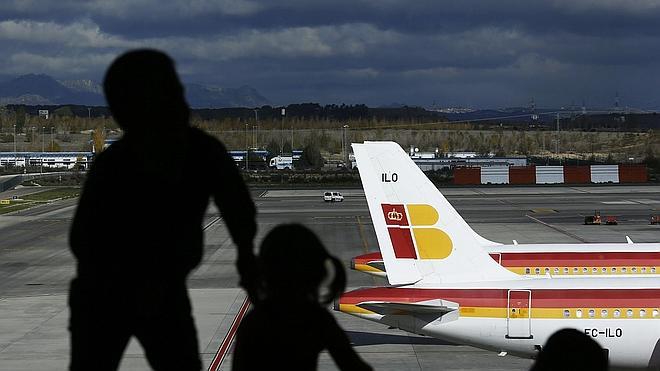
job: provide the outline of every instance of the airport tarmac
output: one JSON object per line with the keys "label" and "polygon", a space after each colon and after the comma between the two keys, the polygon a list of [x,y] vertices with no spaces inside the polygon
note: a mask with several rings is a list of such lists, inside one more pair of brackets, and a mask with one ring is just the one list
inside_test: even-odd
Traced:
{"label": "airport tarmac", "polygon": [[[70,222],[75,209],[74,199],[0,216],[0,370],[65,370],[68,362],[68,344],[66,295],[69,281],[74,273],[74,261],[68,250],[67,237]],[[636,242],[660,242],[660,225],[648,225],[651,214],[660,214],[660,186],[613,186],[556,187],[475,187],[442,189],[448,199],[475,230],[488,239],[507,243],[514,239],[521,243],[546,242],[625,242],[626,235]],[[323,190],[255,190],[253,195],[259,211],[257,244],[268,230],[279,223],[302,222],[318,233],[330,251],[344,261],[347,267],[352,256],[377,251],[376,239],[363,192],[359,189],[341,189],[345,202],[327,203],[322,201]],[[335,313],[336,318],[349,335],[357,351],[377,370],[527,370],[532,361],[509,356],[499,357],[495,353],[410,334],[340,313]],[[246,297],[238,287],[234,265],[235,251],[225,227],[214,208],[210,208],[206,220],[205,260],[189,279],[202,356],[206,368],[212,363]],[[132,341],[121,364],[121,370],[149,370],[139,345]],[[584,216],[593,214],[598,209],[602,215],[617,215],[620,225],[584,226]],[[384,284],[382,280],[353,271],[348,271],[349,288]],[[318,369],[337,369],[331,359],[323,353]],[[0,194],[4,198],[37,191],[33,189],[24,188]],[[231,354],[230,347],[219,369],[230,370]]]}

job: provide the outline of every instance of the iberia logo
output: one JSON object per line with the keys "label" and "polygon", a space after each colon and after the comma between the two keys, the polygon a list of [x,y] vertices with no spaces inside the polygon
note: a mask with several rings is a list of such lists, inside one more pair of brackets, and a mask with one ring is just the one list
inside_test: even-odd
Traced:
{"label": "iberia logo", "polygon": [[395,253],[396,258],[409,259],[443,259],[449,256],[453,248],[452,241],[448,235],[440,229],[433,227],[439,219],[438,211],[433,207],[425,204],[381,204],[387,227]]}

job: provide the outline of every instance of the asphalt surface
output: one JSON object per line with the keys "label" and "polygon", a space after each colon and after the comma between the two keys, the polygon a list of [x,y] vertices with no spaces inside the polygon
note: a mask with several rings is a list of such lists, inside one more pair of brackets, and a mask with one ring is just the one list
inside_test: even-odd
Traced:
{"label": "asphalt surface", "polygon": [[[72,199],[0,216],[0,366],[1,370],[63,370],[67,368],[68,346],[66,294],[75,266],[67,244],[67,236],[76,201]],[[449,200],[474,229],[488,239],[508,243],[515,239],[521,243],[591,242],[625,242],[626,235],[636,242],[660,242],[660,225],[648,225],[651,214],[660,214],[660,186],[622,186],[580,187],[496,187],[450,188],[443,191]],[[347,264],[353,256],[377,250],[376,238],[363,193],[360,189],[342,190],[346,201],[339,203],[322,202],[322,190],[270,190],[254,189],[253,195],[259,211],[257,245],[268,230],[280,223],[299,222],[307,225],[319,234],[329,250]],[[527,370],[532,362],[511,356],[499,357],[494,353],[414,335],[339,313],[334,313],[350,337],[357,351],[378,370],[424,369],[461,370]],[[225,227],[212,206],[208,211],[204,261],[189,279],[203,360],[208,366],[228,331],[245,295],[237,287],[237,277],[234,266],[235,251]],[[149,370],[139,345],[131,342],[121,366],[122,370]],[[598,209],[602,215],[616,215],[620,223],[615,226],[586,226],[582,224],[585,215],[593,214]],[[382,280],[354,271],[347,271],[350,288],[384,284]],[[37,191],[31,187],[0,193],[1,199]],[[325,353],[319,363],[319,369],[337,369]],[[221,368],[230,369],[231,349]],[[159,219],[163,215],[149,215]],[[107,233],[114,233],[110,225]],[[295,343],[290,350],[295,353]]]}

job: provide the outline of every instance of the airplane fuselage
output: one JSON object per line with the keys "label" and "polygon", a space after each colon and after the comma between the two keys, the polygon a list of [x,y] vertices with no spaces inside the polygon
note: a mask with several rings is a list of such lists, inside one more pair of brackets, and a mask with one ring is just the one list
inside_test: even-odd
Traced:
{"label": "airplane fuselage", "polygon": [[[541,347],[554,332],[567,327],[575,328],[591,337],[608,351],[611,366],[642,368],[648,367],[652,357],[660,357],[660,291],[654,278],[630,278],[628,283],[609,278],[574,280],[545,278],[503,282],[469,283],[423,287],[415,286],[371,288],[355,290],[345,294],[339,301],[339,310],[360,317],[412,332],[500,352],[504,351],[522,357],[533,358]],[[365,303],[381,302],[394,303],[421,303],[438,299],[456,304],[456,309],[441,316],[421,313],[379,314],[359,306]]]}

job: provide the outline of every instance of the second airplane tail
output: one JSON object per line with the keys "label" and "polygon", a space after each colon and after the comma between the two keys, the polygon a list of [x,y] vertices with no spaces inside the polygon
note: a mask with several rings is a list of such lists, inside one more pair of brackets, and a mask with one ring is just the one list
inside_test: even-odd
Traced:
{"label": "second airplane tail", "polygon": [[519,276],[498,265],[485,251],[484,247],[498,244],[477,235],[397,143],[391,142],[366,142],[352,145],[382,255],[390,284],[397,285],[416,283],[438,283],[519,279]]}

